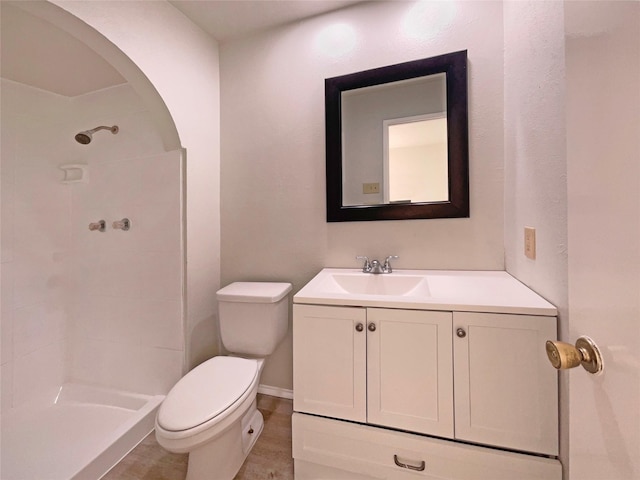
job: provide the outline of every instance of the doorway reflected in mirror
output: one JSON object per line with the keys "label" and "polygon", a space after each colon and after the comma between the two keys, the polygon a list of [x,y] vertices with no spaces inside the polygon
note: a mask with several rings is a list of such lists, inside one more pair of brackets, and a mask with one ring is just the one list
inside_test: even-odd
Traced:
{"label": "doorway reflected in mirror", "polygon": [[446,112],[387,120],[383,122],[384,147],[383,176],[383,195],[384,203],[414,203],[447,201],[449,197],[448,186],[447,133]]}

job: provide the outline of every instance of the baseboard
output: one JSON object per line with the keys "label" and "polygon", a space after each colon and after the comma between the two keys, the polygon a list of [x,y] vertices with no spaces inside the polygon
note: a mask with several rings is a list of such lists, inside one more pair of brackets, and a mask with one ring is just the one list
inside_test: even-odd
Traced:
{"label": "baseboard", "polygon": [[281,388],[267,385],[260,384],[258,388],[258,393],[266,395],[278,397],[288,399],[293,399],[293,391],[291,390]]}

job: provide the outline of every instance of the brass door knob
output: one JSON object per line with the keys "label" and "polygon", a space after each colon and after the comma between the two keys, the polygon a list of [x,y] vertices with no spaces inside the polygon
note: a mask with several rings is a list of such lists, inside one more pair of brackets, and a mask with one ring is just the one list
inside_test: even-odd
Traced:
{"label": "brass door knob", "polygon": [[602,372],[603,368],[603,364],[602,357],[598,348],[593,340],[586,336],[582,336],[577,339],[575,346],[568,343],[557,341],[546,341],[546,352],[549,360],[555,369],[569,369],[582,365],[589,373],[598,374]]}

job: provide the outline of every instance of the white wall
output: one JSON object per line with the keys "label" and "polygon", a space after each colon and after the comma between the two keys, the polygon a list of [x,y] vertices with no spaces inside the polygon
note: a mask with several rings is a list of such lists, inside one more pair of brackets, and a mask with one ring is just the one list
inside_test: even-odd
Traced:
{"label": "white wall", "polygon": [[181,144],[186,150],[186,225],[187,367],[189,368],[213,355],[218,349],[216,290],[220,287],[220,229],[219,108],[219,76],[218,47],[214,40],[167,2],[132,1],[116,2],[105,0],[86,2],[54,0],[53,3],[87,23],[114,44],[136,64],[157,90],[169,110],[179,134]]}
{"label": "white wall", "polygon": [[[567,212],[564,58],[563,2],[509,1],[504,4],[504,127],[505,199],[504,204],[505,254],[506,270],[555,305],[559,311],[559,333],[561,338],[568,328]],[[564,381],[560,383],[561,459],[565,467],[568,462],[568,383]],[[532,260],[524,256],[524,226],[534,227],[536,231],[536,259]]]}
{"label": "white wall", "polygon": [[[357,267],[356,254],[380,258],[390,254],[400,255],[396,268],[503,269],[503,124],[502,5],[496,2],[371,2],[221,45],[222,179],[222,283],[240,280],[268,280],[291,281],[296,291],[323,267]],[[465,49],[469,50],[470,173],[471,219],[326,223],[325,206],[324,78]],[[262,382],[287,389],[293,385],[290,336],[266,365]],[[341,43],[328,49],[320,38],[337,22],[351,27],[354,38],[354,48],[337,56]]]}
{"label": "white wall", "polygon": [[[505,111],[504,126],[505,148],[505,245],[506,269],[557,306],[562,311],[567,309],[567,267],[565,125],[564,48],[563,6],[561,2],[526,2],[514,1],[505,3],[504,16],[505,72]],[[524,256],[524,225],[536,228],[536,260],[531,260]]]}

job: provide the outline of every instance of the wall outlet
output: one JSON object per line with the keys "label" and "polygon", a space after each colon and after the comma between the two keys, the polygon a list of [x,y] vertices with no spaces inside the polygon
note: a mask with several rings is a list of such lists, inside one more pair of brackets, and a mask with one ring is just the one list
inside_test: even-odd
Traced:
{"label": "wall outlet", "polygon": [[379,183],[363,183],[363,194],[375,194],[380,192],[380,188]]}
{"label": "wall outlet", "polygon": [[531,227],[524,227],[524,252],[526,257],[535,260],[536,256],[536,249],[535,228]]}

